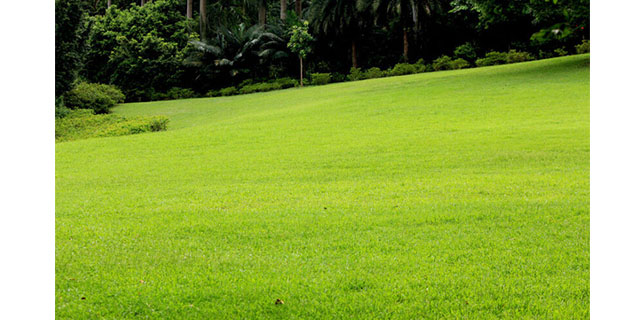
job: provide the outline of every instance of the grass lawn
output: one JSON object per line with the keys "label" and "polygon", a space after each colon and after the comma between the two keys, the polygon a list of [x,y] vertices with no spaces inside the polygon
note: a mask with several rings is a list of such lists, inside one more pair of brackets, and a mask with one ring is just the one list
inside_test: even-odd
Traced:
{"label": "grass lawn", "polygon": [[585,319],[589,317],[589,55],[581,55],[511,65],[430,73],[228,97],[128,104],[117,107],[115,112],[124,115],[168,115],[169,131],[56,143],[56,312],[58,318],[89,319],[97,318],[220,319],[244,318],[325,319],[485,319]]}

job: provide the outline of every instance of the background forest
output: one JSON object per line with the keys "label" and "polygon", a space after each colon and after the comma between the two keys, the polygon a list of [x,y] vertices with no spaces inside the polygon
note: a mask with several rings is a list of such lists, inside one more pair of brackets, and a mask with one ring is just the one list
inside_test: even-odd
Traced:
{"label": "background forest", "polygon": [[[56,107],[91,108],[98,113],[107,112],[112,105],[124,101],[141,101],[236,94],[290,87],[301,83],[320,84],[332,82],[532,60],[588,51],[589,27],[589,0],[279,0],[157,0],[153,1],[107,0],[56,0]],[[306,37],[292,36],[298,31]]]}

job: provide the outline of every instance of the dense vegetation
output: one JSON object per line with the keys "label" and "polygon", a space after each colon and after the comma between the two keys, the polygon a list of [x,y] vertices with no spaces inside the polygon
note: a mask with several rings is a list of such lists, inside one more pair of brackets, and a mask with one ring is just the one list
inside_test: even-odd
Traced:
{"label": "dense vegetation", "polygon": [[237,96],[123,104],[114,108],[112,115],[127,117],[170,115],[171,127],[165,132],[63,142],[56,145],[56,316],[61,319],[388,319],[589,319],[589,167],[589,55],[582,55],[507,65],[417,74]]}
{"label": "dense vegetation", "polygon": [[[518,61],[588,52],[588,46],[577,51],[575,46],[589,39],[589,0],[522,0],[512,1],[490,0],[300,0],[290,1],[260,0],[256,1],[236,0],[209,1],[177,0],[134,1],[56,0],[56,97],[61,96],[73,88],[74,81],[111,84],[121,89],[129,101],[163,100],[178,97],[207,96],[231,87],[238,93],[245,84],[272,83],[281,78],[299,78],[302,69],[303,82],[324,83],[312,80],[312,74],[330,73],[330,82],[375,77],[376,70],[397,69],[387,75],[414,73],[405,70],[409,64],[425,65],[424,71],[454,69],[514,62],[504,56],[512,49],[522,54]],[[292,45],[292,39],[300,39],[295,31],[305,26],[303,21],[309,22],[309,35],[301,45]],[[370,76],[353,75],[352,68],[371,71]]]}

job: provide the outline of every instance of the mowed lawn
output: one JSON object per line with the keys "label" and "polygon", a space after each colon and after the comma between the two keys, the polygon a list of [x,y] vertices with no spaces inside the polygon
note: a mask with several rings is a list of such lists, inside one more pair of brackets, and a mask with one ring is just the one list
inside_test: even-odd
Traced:
{"label": "mowed lawn", "polygon": [[194,319],[584,319],[589,317],[589,55],[582,55],[502,66],[422,74],[228,97],[128,104],[117,107],[114,112],[125,115],[166,115],[171,119],[169,131],[120,137],[90,139],[56,144],[56,312],[59,319],[122,319],[127,318]]}

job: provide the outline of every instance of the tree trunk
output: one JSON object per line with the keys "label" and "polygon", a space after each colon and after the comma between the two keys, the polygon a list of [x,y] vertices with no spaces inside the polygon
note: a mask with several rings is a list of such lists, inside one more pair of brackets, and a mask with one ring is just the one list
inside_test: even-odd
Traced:
{"label": "tree trunk", "polygon": [[187,8],[186,15],[188,19],[192,19],[193,17],[193,0],[187,0]]}
{"label": "tree trunk", "polygon": [[110,6],[112,5],[112,0],[107,0],[107,9],[111,7]]}
{"label": "tree trunk", "polygon": [[300,70],[300,86],[303,87],[303,60],[301,56],[299,56]]}
{"label": "tree trunk", "polygon": [[286,19],[287,3],[287,0],[280,0],[280,19],[283,21],[287,20]]}
{"label": "tree trunk", "polygon": [[147,3],[146,2],[145,0],[141,0],[140,5],[143,6]]}
{"label": "tree trunk", "polygon": [[352,66],[353,68],[357,68],[357,57],[356,42],[354,38],[351,43],[351,50]]}
{"label": "tree trunk", "polygon": [[403,57],[406,63],[407,61],[408,63],[409,55],[409,48],[408,33],[405,27],[403,30]]}
{"label": "tree trunk", "polygon": [[266,7],[266,3],[264,0],[260,0],[259,11],[259,25],[265,25],[266,23],[266,13],[267,9]]}
{"label": "tree trunk", "polygon": [[302,3],[301,0],[295,0],[295,10],[298,17],[299,18],[301,18]]}
{"label": "tree trunk", "polygon": [[207,1],[205,0],[200,0],[200,5],[199,9],[200,17],[200,28],[201,40],[204,41],[206,40],[207,18],[206,11]]}

